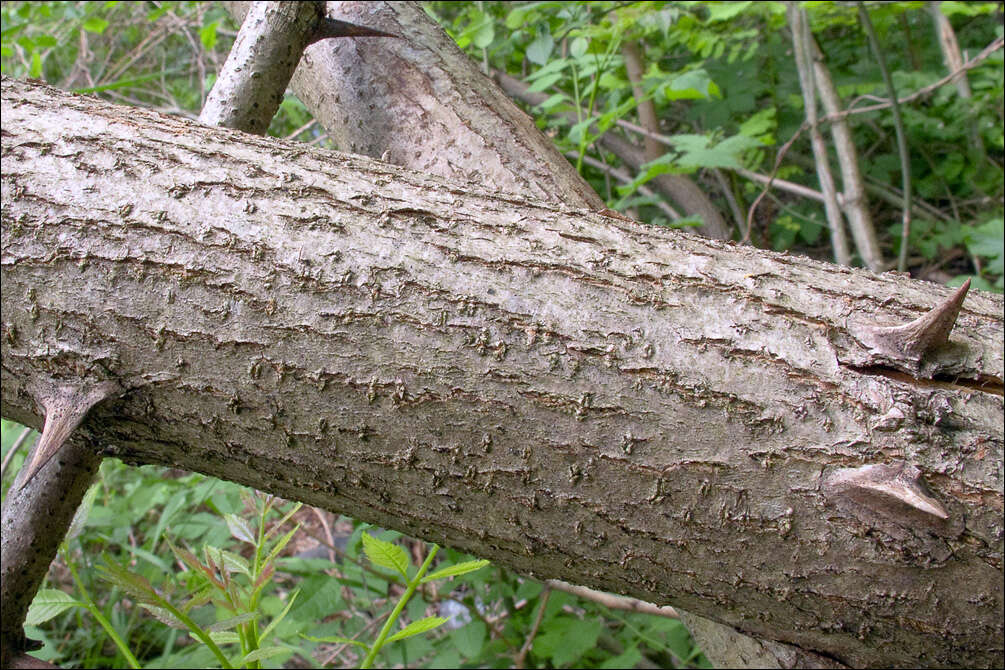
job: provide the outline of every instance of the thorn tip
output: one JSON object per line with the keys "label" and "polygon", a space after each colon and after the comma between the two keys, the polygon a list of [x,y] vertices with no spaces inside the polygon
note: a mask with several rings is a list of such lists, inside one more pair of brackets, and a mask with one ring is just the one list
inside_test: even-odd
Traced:
{"label": "thorn tip", "polygon": [[42,394],[39,403],[45,409],[45,419],[42,434],[35,446],[30,460],[22,468],[24,472],[19,488],[23,489],[33,478],[59,451],[93,406],[114,393],[120,387],[114,382],[104,382],[95,385],[55,387]]}

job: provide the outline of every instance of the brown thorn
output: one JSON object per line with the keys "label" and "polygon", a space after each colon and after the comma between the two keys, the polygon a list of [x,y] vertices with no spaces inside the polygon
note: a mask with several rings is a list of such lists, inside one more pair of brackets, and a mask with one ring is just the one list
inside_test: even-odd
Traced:
{"label": "brown thorn", "polygon": [[308,43],[312,44],[323,39],[343,37],[387,37],[400,38],[400,36],[336,19],[324,17],[318,23]]}
{"label": "brown thorn", "polygon": [[825,488],[833,492],[846,494],[850,498],[875,511],[885,511],[895,514],[897,503],[906,505],[915,510],[947,521],[949,515],[938,501],[925,491],[920,470],[914,465],[902,463],[898,465],[873,464],[852,468],[842,468],[830,475],[825,482]]}
{"label": "brown thorn", "polygon": [[39,402],[45,410],[46,417],[42,433],[32,453],[31,460],[22,467],[24,474],[19,488],[24,488],[49,460],[58,453],[72,433],[79,425],[92,407],[102,400],[114,394],[121,387],[115,382],[108,381],[79,387],[73,386],[59,386],[41,395]]}
{"label": "brown thorn", "polygon": [[907,324],[899,326],[860,326],[855,334],[868,346],[880,352],[898,359],[919,361],[923,355],[946,343],[955,324],[971,282],[968,278],[953,295],[924,315]]}

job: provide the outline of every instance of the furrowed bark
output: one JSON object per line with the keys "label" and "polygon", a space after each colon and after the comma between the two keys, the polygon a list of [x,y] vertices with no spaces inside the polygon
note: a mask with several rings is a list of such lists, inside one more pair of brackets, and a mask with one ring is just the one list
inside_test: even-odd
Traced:
{"label": "furrowed bark", "polygon": [[[944,287],[716,242],[458,185],[358,157],[217,129],[4,79],[2,259],[3,302],[2,415],[38,428],[42,420],[24,392],[40,374],[116,381],[129,390],[115,403],[98,405],[77,432],[127,462],[169,464],[222,477],[486,556],[525,574],[561,579],[677,606],[765,639],[788,643],[850,665],[1000,665],[1002,661],[1002,298],[975,291],[966,296],[948,343],[929,353],[917,377],[854,336],[856,323],[886,326],[912,322],[953,295]],[[945,517],[903,504],[899,491],[937,502]]]}

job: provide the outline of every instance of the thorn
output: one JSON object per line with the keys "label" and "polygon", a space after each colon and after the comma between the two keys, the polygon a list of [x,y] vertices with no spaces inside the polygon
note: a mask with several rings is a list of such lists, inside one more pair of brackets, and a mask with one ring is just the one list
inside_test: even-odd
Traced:
{"label": "thorn", "polygon": [[343,37],[387,37],[400,38],[400,36],[336,19],[324,17],[317,25],[308,43],[312,44],[323,39]]}
{"label": "thorn", "polygon": [[902,505],[906,505],[915,510],[942,520],[949,520],[949,515],[938,501],[925,490],[920,470],[914,465],[902,463],[898,465],[875,464],[837,470],[826,479],[824,487],[835,493],[840,493],[876,512],[884,513],[895,518],[902,517]]}
{"label": "thorn", "polygon": [[884,327],[880,326],[860,326],[854,334],[865,344],[875,350],[899,360],[919,361],[925,354],[946,343],[956,322],[965,297],[970,287],[970,279],[967,279],[953,295],[921,317],[905,325]]}
{"label": "thorn", "polygon": [[22,469],[24,473],[20,486],[23,489],[49,460],[58,453],[72,433],[79,425],[92,407],[102,400],[114,394],[121,387],[115,382],[104,382],[86,387],[65,386],[57,387],[44,394],[39,402],[45,410],[46,415],[42,434],[33,451],[31,459]]}

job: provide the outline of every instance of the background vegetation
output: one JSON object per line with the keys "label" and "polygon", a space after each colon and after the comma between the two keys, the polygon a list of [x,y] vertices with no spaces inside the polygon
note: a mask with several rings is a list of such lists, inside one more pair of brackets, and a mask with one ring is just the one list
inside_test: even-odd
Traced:
{"label": "background vegetation", "polygon": [[[434,3],[426,8],[490,76],[513,76],[532,116],[612,207],[648,225],[687,227],[702,223],[659,195],[659,178],[672,173],[694,179],[731,227],[734,240],[833,260],[834,255],[805,123],[806,115],[784,3],[611,2]],[[405,547],[416,566],[431,554],[424,544],[319,510],[303,509],[204,476],[107,460],[33,610],[28,635],[45,643],[38,656],[65,665],[96,667],[203,667],[222,664],[210,645],[189,634],[157,598],[176,606],[234,661],[265,668],[358,664],[366,653],[347,640],[372,642],[416,570],[399,575],[364,558],[364,530]],[[915,212],[907,245],[907,268],[915,277],[954,284],[970,276],[977,288],[1003,290],[1003,50],[994,50],[968,72],[969,98],[953,82],[935,86],[949,74],[935,35],[933,3],[891,2],[866,5],[890,78],[900,98],[933,87],[900,107]],[[493,567],[421,586],[401,613],[402,625],[431,615],[453,617],[450,623],[384,647],[376,664],[440,667],[683,667],[708,665],[676,619],[619,611]],[[195,118],[238,29],[217,4],[200,2],[7,2],[0,11],[3,75],[40,78],[61,88]],[[847,117],[869,197],[868,208],[887,268],[892,267],[902,241],[902,167],[892,109],[882,108]],[[801,4],[845,108],[862,108],[890,95],[853,3],[808,2]],[[944,2],[934,9],[950,19],[965,61],[1003,36],[1001,3]],[[269,134],[333,146],[299,101],[288,95]],[[28,449],[11,450],[23,427],[3,421],[4,493]],[[639,99],[652,104],[657,126],[639,118]],[[439,567],[469,560],[445,548]],[[764,180],[771,174],[785,182],[765,191]],[[630,76],[626,57],[642,68]]]}

